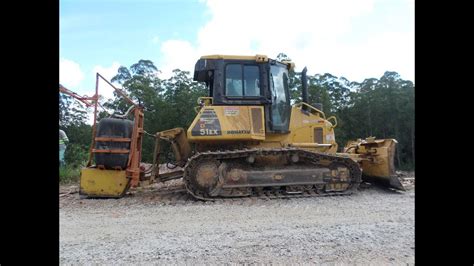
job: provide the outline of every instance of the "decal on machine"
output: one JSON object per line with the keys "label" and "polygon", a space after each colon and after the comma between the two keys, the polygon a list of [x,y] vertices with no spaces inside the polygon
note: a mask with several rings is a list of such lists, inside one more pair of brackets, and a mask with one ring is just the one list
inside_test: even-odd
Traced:
{"label": "decal on machine", "polygon": [[222,133],[220,123],[216,114],[214,110],[212,109],[205,109],[202,113],[199,119],[193,128],[191,132],[192,137],[193,136],[213,136],[222,135]]}
{"label": "decal on machine", "polygon": [[335,141],[334,135],[332,134],[327,134],[326,137],[326,141],[328,142]]}
{"label": "decal on machine", "polygon": [[239,107],[224,107],[224,115],[227,116],[238,116],[239,114]]}

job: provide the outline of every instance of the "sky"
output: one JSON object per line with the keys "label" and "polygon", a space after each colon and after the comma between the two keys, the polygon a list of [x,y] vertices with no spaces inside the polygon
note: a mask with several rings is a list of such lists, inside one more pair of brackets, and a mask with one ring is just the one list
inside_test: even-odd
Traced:
{"label": "sky", "polygon": [[[95,77],[97,72],[109,80],[115,75],[120,66],[128,67],[142,59],[152,60],[161,72],[159,77],[166,78],[170,77],[172,70],[177,68],[192,72],[196,62],[201,55],[218,54],[249,55],[263,54],[275,59],[280,52],[287,54],[296,65],[296,71],[300,71],[307,65],[309,75],[327,73],[361,83],[366,78],[380,78],[385,71],[395,71],[404,79],[414,81],[414,0],[202,0],[60,0],[60,84],[80,94],[92,96],[95,90]],[[106,97],[112,97],[112,89],[100,82],[100,94]]]}

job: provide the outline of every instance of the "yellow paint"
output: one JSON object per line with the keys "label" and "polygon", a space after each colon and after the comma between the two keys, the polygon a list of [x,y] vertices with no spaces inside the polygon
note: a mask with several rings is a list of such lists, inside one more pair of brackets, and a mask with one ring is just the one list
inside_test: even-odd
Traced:
{"label": "yellow paint", "polygon": [[[216,141],[225,140],[265,140],[265,133],[264,112],[262,106],[204,106],[199,112],[192,123],[187,132],[187,137],[190,142]],[[216,117],[213,123],[219,123],[220,127],[221,135],[215,135],[213,129],[217,128],[206,123],[210,120],[202,115],[205,112],[212,112]],[[254,122],[251,113],[251,109],[258,109],[260,113],[260,129],[253,127]],[[192,129],[201,130],[198,135],[192,135]]]}
{"label": "yellow paint", "polygon": [[103,170],[95,168],[84,168],[81,170],[80,185],[80,194],[93,197],[122,197],[128,188],[129,180],[126,176],[126,170]]}
{"label": "yellow paint", "polygon": [[302,111],[302,107],[306,104],[295,104],[292,108],[289,129],[290,133],[284,134],[267,134],[264,142],[254,145],[250,145],[253,147],[264,147],[268,148],[273,147],[287,147],[294,143],[315,143],[314,134],[314,128],[322,128],[323,132],[323,143],[317,143],[320,144],[331,144],[331,147],[315,147],[318,145],[306,145],[305,149],[323,152],[334,153],[337,151],[337,144],[335,140],[334,125],[325,119],[324,113],[314,108],[307,111]]}
{"label": "yellow paint", "polygon": [[382,178],[383,179],[389,180],[391,176],[395,175],[394,157],[397,141],[394,139],[381,139],[375,140],[375,139],[368,142],[364,140],[350,141],[347,144],[344,149],[345,154],[349,154],[355,160],[359,161],[364,174],[369,176]]}
{"label": "yellow paint", "polygon": [[[292,107],[289,129],[290,133],[284,134],[265,134],[265,130],[264,111],[263,106],[203,106],[187,131],[187,137],[190,142],[229,141],[258,141],[253,143],[248,143],[249,147],[260,148],[285,147],[289,146],[293,143],[315,143],[314,132],[314,128],[322,128],[323,132],[323,142],[317,144],[331,144],[331,146],[325,145],[307,145],[306,149],[324,152],[333,153],[337,152],[337,145],[334,134],[334,125],[326,119],[324,113],[314,107],[308,108],[308,112],[301,109],[307,104],[297,104]],[[205,110],[214,112],[219,122],[222,134],[220,135],[210,135],[203,131],[203,135],[193,136],[192,129],[197,129],[196,124],[205,123],[205,118],[201,119]],[[252,121],[251,108],[258,108],[261,113],[261,130],[257,132],[253,125]],[[244,131],[249,133],[228,134],[233,131]],[[203,125],[203,130],[207,127]]]}

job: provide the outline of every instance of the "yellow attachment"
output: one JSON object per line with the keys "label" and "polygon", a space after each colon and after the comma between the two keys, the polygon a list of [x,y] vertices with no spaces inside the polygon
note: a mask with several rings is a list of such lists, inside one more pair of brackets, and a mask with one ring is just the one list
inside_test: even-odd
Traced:
{"label": "yellow attachment", "polygon": [[126,170],[103,170],[96,168],[84,168],[81,170],[80,183],[80,194],[92,197],[121,197],[125,194],[129,187],[130,180],[126,176]]}
{"label": "yellow attachment", "polygon": [[368,138],[365,140],[349,141],[344,149],[344,153],[347,153],[360,162],[364,175],[381,178],[389,181],[391,176],[395,175],[394,157],[397,141],[394,139],[382,139]]}
{"label": "yellow attachment", "polygon": [[[184,166],[185,163],[191,154],[192,150],[190,145],[186,137],[186,131],[182,128],[175,128],[159,132],[155,135],[160,139],[167,141],[171,143],[171,147],[175,155],[176,160],[180,166]],[[159,145],[159,140],[157,140],[157,144]],[[158,152],[159,148],[156,152]]]}

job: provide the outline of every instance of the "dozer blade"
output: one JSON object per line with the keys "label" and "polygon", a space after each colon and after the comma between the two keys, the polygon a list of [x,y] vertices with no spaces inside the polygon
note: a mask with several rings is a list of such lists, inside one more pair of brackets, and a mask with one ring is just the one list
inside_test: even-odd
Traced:
{"label": "dozer blade", "polygon": [[398,177],[396,176],[391,176],[390,179],[390,186],[397,189],[405,191],[406,190],[405,188]]}
{"label": "dozer blade", "polygon": [[405,191],[406,190],[401,181],[395,173],[394,159],[397,141],[394,139],[375,139],[373,136],[364,140],[349,141],[343,151],[348,154],[356,160],[358,161],[362,169],[364,181],[379,183],[385,186]]}
{"label": "dozer blade", "polygon": [[387,177],[374,176],[362,175],[362,180],[367,182],[381,185],[385,187],[392,188],[399,190],[406,191],[406,189],[403,185],[400,179],[396,175]]}

